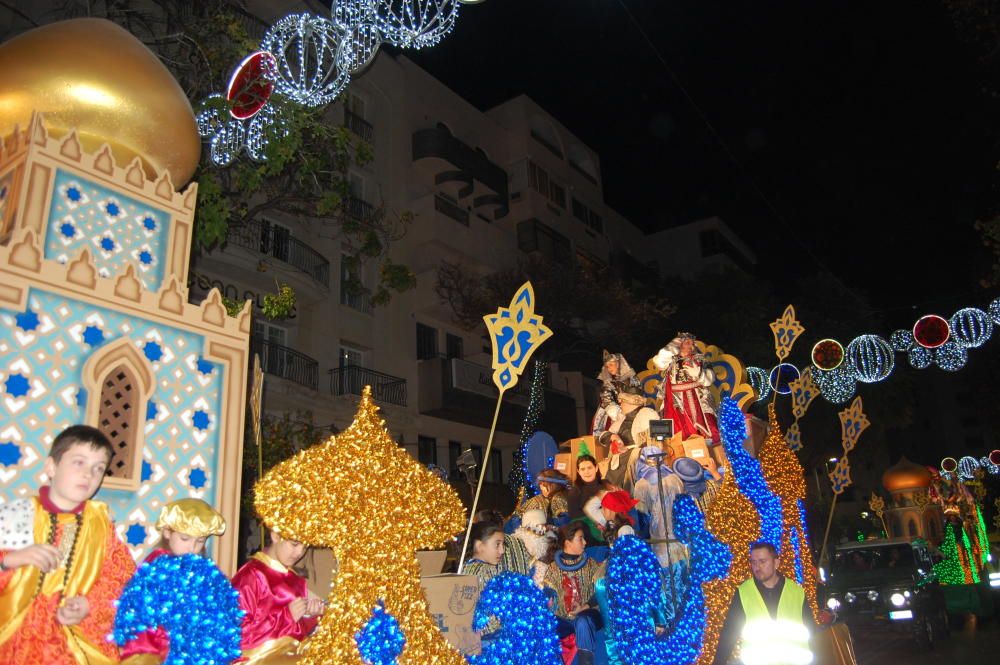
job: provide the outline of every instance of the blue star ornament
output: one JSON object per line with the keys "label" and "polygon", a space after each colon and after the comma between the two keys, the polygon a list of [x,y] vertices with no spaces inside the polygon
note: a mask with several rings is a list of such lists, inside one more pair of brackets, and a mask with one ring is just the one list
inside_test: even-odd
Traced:
{"label": "blue star ornament", "polygon": [[35,330],[40,323],[39,319],[36,313],[30,310],[26,311],[15,316],[16,325],[23,330],[27,332]]}

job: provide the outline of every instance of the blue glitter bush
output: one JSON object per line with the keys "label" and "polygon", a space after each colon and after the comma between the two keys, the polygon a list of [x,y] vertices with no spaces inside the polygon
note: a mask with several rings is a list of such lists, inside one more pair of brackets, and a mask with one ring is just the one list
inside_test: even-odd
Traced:
{"label": "blue glitter bush", "polygon": [[483,630],[493,616],[502,624],[491,640],[485,640],[481,655],[467,657],[473,665],[562,665],[561,650],[556,633],[556,619],[549,609],[546,595],[526,576],[514,573],[502,573],[488,581],[478,599],[473,618],[473,630]]}

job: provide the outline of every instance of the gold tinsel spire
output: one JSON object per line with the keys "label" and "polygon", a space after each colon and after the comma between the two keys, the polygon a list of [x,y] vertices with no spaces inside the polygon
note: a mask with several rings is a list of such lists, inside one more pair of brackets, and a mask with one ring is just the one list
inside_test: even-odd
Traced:
{"label": "gold tinsel spire", "polygon": [[465,511],[455,491],[395,443],[380,416],[369,386],[364,389],[354,421],[344,432],[273,467],[255,487],[255,507],[264,522],[286,537],[314,546],[332,548],[339,565],[337,580],[330,594],[328,607],[317,630],[304,647],[303,665],[362,663],[354,637],[369,619],[376,604],[383,600],[386,611],[397,619],[406,638],[400,664],[438,663],[444,665],[465,663],[463,657],[446,642],[430,616],[419,581],[419,569],[414,550],[440,547],[465,526]]}

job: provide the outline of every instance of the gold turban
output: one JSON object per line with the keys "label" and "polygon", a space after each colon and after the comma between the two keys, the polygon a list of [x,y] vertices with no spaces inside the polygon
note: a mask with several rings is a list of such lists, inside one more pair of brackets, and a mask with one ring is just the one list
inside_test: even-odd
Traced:
{"label": "gold turban", "polygon": [[156,525],[157,530],[168,528],[173,531],[197,538],[211,536],[220,536],[226,531],[226,523],[221,514],[216,511],[204,501],[194,498],[187,498],[172,502],[164,506]]}

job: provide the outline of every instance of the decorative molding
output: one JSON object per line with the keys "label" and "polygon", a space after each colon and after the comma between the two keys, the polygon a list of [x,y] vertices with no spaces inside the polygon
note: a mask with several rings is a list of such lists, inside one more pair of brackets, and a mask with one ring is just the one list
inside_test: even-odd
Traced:
{"label": "decorative molding", "polygon": [[202,321],[211,324],[219,326],[225,325],[227,314],[226,310],[222,302],[222,298],[221,294],[217,288],[213,288],[200,306],[202,311]]}
{"label": "decorative molding", "polygon": [[83,249],[75,260],[71,261],[68,265],[66,272],[66,280],[70,282],[93,290],[97,281],[97,272],[88,249]]}
{"label": "decorative molding", "polygon": [[175,190],[168,171],[164,170],[156,182],[155,193],[158,197],[168,201],[173,201],[175,194]]}
{"label": "decorative molding", "polygon": [[33,114],[28,129],[28,133],[31,138],[31,142],[36,145],[45,146],[48,140],[48,133],[44,125],[42,114]]}
{"label": "decorative molding", "polygon": [[94,158],[93,167],[95,170],[108,175],[114,174],[116,164],[109,145],[103,143],[100,149]]}
{"label": "decorative molding", "polygon": [[197,182],[192,182],[183,192],[184,196],[183,203],[183,207],[194,212],[197,201],[198,185]]}
{"label": "decorative molding", "polygon": [[115,287],[114,291],[115,295],[137,302],[141,300],[142,285],[135,275],[135,269],[133,265],[129,264],[126,269],[124,274],[120,275],[115,281]]}
{"label": "decorative molding", "polygon": [[137,156],[132,161],[126,172],[125,180],[129,184],[138,189],[142,189],[145,182],[145,174],[142,165],[142,160]]}
{"label": "decorative molding", "polygon": [[240,332],[245,333],[249,336],[252,331],[253,302],[249,299],[244,302],[244,305],[240,312],[237,316],[238,328]]}
{"label": "decorative molding", "polygon": [[11,264],[37,273],[41,268],[42,262],[42,253],[36,241],[36,234],[30,229],[25,229],[20,234],[20,236],[11,246],[9,259]]}
{"label": "decorative molding", "polygon": [[171,276],[168,281],[167,287],[162,290],[159,301],[159,308],[176,314],[180,314],[184,311],[185,302],[178,280],[175,276]]}
{"label": "decorative molding", "polygon": [[82,149],[78,137],[76,129],[72,129],[60,145],[60,154],[65,157],[74,161],[79,162],[82,156]]}

